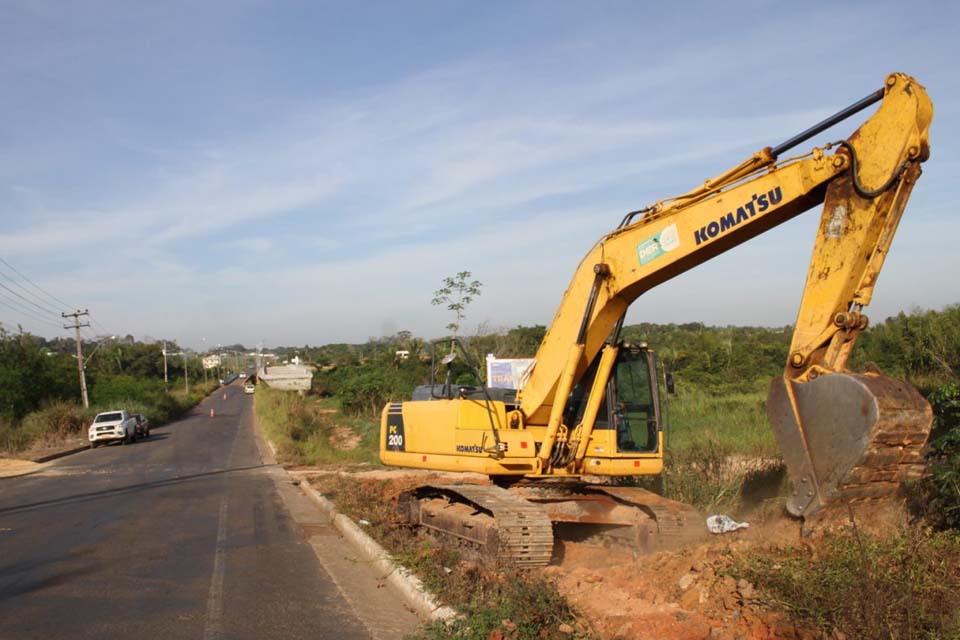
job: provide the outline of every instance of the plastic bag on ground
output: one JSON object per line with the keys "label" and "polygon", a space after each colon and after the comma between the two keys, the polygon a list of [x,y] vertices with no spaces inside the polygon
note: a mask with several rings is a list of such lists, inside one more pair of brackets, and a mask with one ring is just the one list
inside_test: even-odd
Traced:
{"label": "plastic bag on ground", "polygon": [[707,518],[706,522],[708,530],[714,534],[721,534],[747,528],[750,526],[747,522],[740,523],[725,515],[713,515]]}

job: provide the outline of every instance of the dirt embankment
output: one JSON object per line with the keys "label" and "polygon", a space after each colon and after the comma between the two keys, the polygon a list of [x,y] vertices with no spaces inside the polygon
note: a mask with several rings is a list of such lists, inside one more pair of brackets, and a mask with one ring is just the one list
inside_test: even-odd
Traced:
{"label": "dirt embankment", "polygon": [[559,588],[587,618],[600,638],[607,640],[648,639],[783,639],[812,637],[767,610],[759,601],[754,587],[745,580],[737,580],[728,573],[735,555],[744,552],[761,539],[766,543],[774,538],[793,539],[797,535],[791,523],[771,523],[748,532],[737,532],[692,548],[637,557],[625,550],[601,549],[579,544],[565,544],[563,562],[546,568],[546,572],[557,580]]}

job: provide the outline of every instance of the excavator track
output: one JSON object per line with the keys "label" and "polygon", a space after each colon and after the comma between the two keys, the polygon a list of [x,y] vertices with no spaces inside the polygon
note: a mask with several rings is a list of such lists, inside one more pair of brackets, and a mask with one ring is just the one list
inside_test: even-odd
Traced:
{"label": "excavator track", "polygon": [[553,533],[551,521],[541,508],[497,486],[465,485],[424,485],[401,496],[401,506],[405,511],[409,523],[425,528],[433,534],[452,542],[485,564],[497,567],[511,566],[519,568],[532,568],[546,566],[551,560],[553,549]]}
{"label": "excavator track", "polygon": [[496,567],[532,568],[546,566],[554,555],[554,525],[578,541],[600,540],[642,554],[674,549],[703,541],[708,535],[703,516],[693,508],[636,487],[601,486],[578,482],[548,483],[517,484],[509,489],[484,485],[424,485],[402,495],[399,503],[409,523],[423,528],[486,565]]}
{"label": "excavator track", "polygon": [[[568,481],[553,485],[532,483],[519,485],[512,489],[525,498],[540,505],[553,521],[572,533],[581,530],[583,539],[597,538],[611,541],[638,554],[645,554],[674,549],[701,542],[709,536],[704,517],[692,506],[677,502],[638,487],[603,485]],[[593,536],[586,535],[592,528]]]}

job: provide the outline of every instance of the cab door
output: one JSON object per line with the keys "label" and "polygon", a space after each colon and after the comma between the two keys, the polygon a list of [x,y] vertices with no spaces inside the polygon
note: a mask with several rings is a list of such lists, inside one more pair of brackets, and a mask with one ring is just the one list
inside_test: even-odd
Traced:
{"label": "cab door", "polygon": [[624,345],[615,368],[615,374],[610,381],[607,395],[610,414],[610,423],[616,431],[617,451],[621,453],[652,453],[657,451],[659,443],[660,421],[660,408],[659,387],[656,374],[656,361],[653,352],[642,346]]}

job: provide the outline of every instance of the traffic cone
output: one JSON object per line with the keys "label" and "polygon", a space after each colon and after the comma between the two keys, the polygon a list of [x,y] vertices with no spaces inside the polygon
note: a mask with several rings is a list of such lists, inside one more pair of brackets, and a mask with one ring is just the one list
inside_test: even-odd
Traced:
{"label": "traffic cone", "polygon": [[213,408],[211,408],[210,411],[209,416],[210,418],[214,418],[215,416],[215,412]]}

